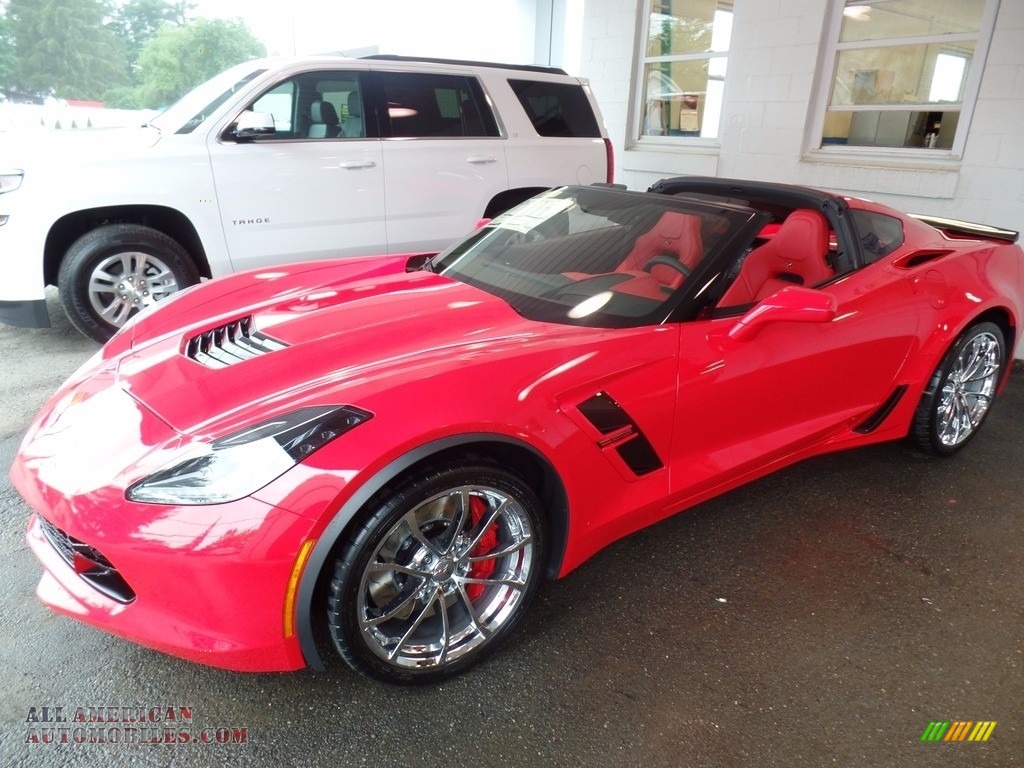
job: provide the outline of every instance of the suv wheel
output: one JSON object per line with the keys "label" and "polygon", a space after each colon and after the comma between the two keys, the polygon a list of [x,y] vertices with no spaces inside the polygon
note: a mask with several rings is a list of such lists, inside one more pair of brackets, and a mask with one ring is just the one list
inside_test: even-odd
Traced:
{"label": "suv wheel", "polygon": [[102,343],[108,340],[132,315],[171,294],[199,281],[198,271],[185,249],[173,239],[154,229],[136,224],[111,224],[92,230],[75,241],[68,250],[62,262],[58,279],[60,298],[70,320],[82,333]]}

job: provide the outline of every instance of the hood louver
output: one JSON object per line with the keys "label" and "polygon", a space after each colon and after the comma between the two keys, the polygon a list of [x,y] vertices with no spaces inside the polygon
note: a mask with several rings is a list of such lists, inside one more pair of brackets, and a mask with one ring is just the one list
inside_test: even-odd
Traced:
{"label": "hood louver", "polygon": [[252,316],[212,329],[188,340],[184,355],[209,368],[223,368],[274,351],[285,349],[288,345],[271,338],[255,329]]}

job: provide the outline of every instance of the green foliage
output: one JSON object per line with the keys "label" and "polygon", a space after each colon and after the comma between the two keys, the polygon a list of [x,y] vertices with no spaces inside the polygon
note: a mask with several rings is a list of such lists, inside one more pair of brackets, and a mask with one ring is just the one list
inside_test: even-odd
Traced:
{"label": "green foliage", "polygon": [[9,18],[2,11],[2,6],[0,6],[0,91],[6,90],[13,84],[17,69],[17,60],[14,48],[14,39],[12,25]]}
{"label": "green foliage", "polygon": [[208,78],[241,61],[266,54],[263,45],[256,40],[241,21],[201,20],[187,20],[194,6],[189,0],[5,0],[0,0],[0,89],[72,99],[102,99],[109,107],[134,108],[165,106]]}
{"label": "green foliage", "polygon": [[205,20],[201,19],[182,27],[163,26],[143,48],[139,58],[141,85],[141,103],[147,107],[161,107],[172,103],[194,87],[231,66],[251,58],[265,55],[264,45],[254,38],[242,21]]}
{"label": "green foliage", "polygon": [[133,76],[137,74],[139,56],[144,45],[155,36],[164,25],[183,26],[188,22],[188,17],[194,6],[187,1],[169,2],[165,0],[129,0],[125,4],[115,8],[109,26],[124,43],[129,69]]}
{"label": "green foliage", "polygon": [[123,44],[104,23],[106,8],[99,0],[9,0],[6,11],[17,60],[17,70],[12,79],[15,86],[23,92],[55,95],[62,98],[99,99],[108,89],[128,83]]}
{"label": "green foliage", "polygon": [[109,90],[103,96],[102,101],[106,107],[116,109],[140,109],[144,108],[141,98],[141,89],[136,86],[127,86]]}

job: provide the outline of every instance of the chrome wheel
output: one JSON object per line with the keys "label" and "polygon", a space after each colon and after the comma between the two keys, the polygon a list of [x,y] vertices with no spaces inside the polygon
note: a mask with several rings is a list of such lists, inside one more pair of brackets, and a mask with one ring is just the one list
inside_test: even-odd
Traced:
{"label": "chrome wheel", "polygon": [[516,474],[482,461],[470,466],[435,465],[390,486],[367,505],[365,522],[349,538],[336,559],[326,601],[328,626],[335,646],[347,663],[362,674],[392,683],[415,684],[440,681],[464,671],[494,651],[523,618],[540,584],[544,566],[545,534],[540,502],[530,487]]}
{"label": "chrome wheel", "polygon": [[90,304],[96,315],[111,326],[121,327],[131,314],[158,301],[179,290],[179,285],[171,269],[165,262],[153,255],[137,251],[125,251],[105,258],[96,265],[89,276],[87,291]]}
{"label": "chrome wheel", "polygon": [[951,347],[933,374],[918,404],[908,437],[917,448],[927,453],[942,456],[952,455],[968,443],[978,432],[990,411],[1007,363],[1006,347],[1002,329],[994,323],[983,322],[970,327]]}
{"label": "chrome wheel", "polygon": [[1003,360],[1002,341],[991,332],[975,334],[959,351],[954,360],[952,368],[941,389],[936,410],[938,439],[947,447],[955,447],[966,441],[981,424],[991,405],[998,382]]}
{"label": "chrome wheel", "polygon": [[535,564],[532,524],[525,510],[513,498],[491,487],[464,486],[433,496],[404,515],[387,533],[363,571],[357,607],[359,625],[368,646],[380,659],[399,667],[418,668],[443,665],[462,658],[487,641],[516,610]]}

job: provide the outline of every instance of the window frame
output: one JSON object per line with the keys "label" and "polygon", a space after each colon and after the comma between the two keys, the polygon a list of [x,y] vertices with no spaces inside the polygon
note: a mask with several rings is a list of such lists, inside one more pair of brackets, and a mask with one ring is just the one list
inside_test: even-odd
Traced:
{"label": "window frame", "polygon": [[[644,104],[647,66],[652,63],[667,62],[709,62],[715,58],[725,61],[725,74],[721,79],[723,84],[722,113],[727,102],[728,82],[728,65],[734,42],[731,34],[729,47],[722,51],[717,51],[659,56],[647,56],[647,43],[649,39],[653,0],[644,0],[639,5],[640,17],[636,26],[637,31],[634,56],[634,73],[631,79],[630,113],[628,123],[630,132],[626,139],[626,149],[660,146],[679,147],[690,147],[700,149],[718,149],[721,145],[721,112],[719,116],[719,129],[717,137],[656,135],[643,134]],[[733,34],[735,31],[735,10],[733,2],[726,0],[716,0],[716,12],[728,9],[733,15]]]}
{"label": "window frame", "polygon": [[[985,5],[977,33],[946,34],[883,38],[843,43],[839,40],[846,6],[858,4],[858,0],[830,0],[827,11],[811,112],[805,139],[804,157],[814,160],[832,160],[838,162],[855,158],[859,160],[900,161],[947,164],[952,162],[959,163],[964,153],[998,13],[1000,0],[984,0]],[[928,45],[970,41],[975,43],[974,53],[963,87],[959,110],[932,108],[927,104],[884,104],[850,105],[849,112],[959,112],[958,124],[951,149],[919,147],[877,147],[858,145],[823,144],[825,122],[841,51],[904,45]],[[862,0],[862,4],[878,0]]]}

